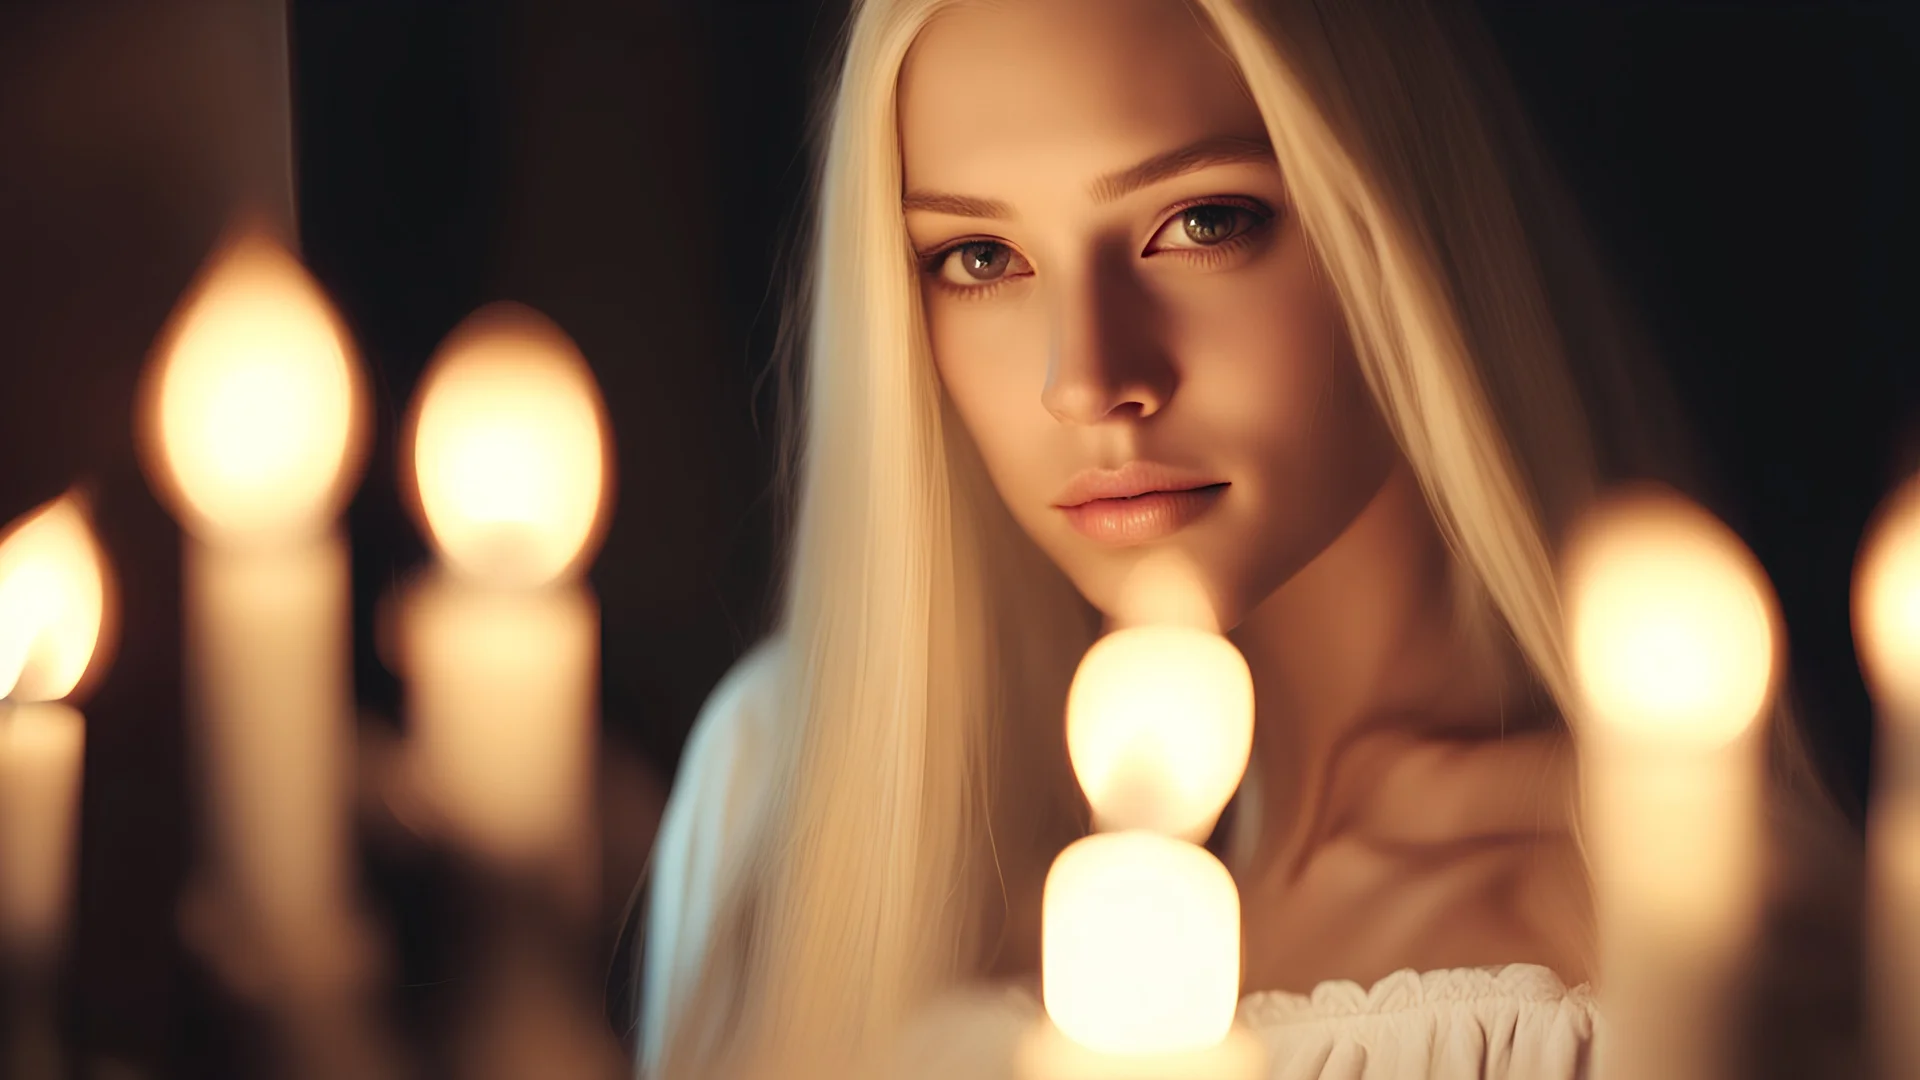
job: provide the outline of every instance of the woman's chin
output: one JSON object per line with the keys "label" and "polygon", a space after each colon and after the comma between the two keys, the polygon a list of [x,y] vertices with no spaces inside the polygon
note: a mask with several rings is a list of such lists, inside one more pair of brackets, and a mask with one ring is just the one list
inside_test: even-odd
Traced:
{"label": "woman's chin", "polygon": [[1079,581],[1081,591],[1105,617],[1111,628],[1139,625],[1182,625],[1223,633],[1243,619],[1246,609],[1232,590],[1222,588],[1218,579],[1190,553],[1175,548],[1160,548],[1144,552],[1122,568],[1104,567],[1097,582]]}

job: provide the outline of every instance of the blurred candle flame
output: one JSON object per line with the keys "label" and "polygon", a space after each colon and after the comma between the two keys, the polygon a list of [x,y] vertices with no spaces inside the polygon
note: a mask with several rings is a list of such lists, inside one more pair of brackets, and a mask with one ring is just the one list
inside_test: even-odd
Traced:
{"label": "blurred candle flame", "polygon": [[184,524],[197,535],[228,538],[310,532],[329,522],[358,470],[361,446],[360,377],[347,334],[318,286],[294,257],[265,233],[246,230],[214,252],[199,282],[177,310],[150,371],[145,415],[152,472]]}
{"label": "blurred candle flame", "polygon": [[79,502],[70,494],[34,510],[11,526],[0,543],[0,697],[23,701],[54,701],[72,694],[86,672],[99,643],[107,603],[104,559]]}
{"label": "blurred candle flame", "polygon": [[1886,501],[1869,533],[1856,565],[1853,604],[1856,642],[1862,667],[1878,698],[1893,708],[1885,710],[1889,718],[1920,716],[1920,477],[1914,478]]}
{"label": "blurred candle flame", "polygon": [[1709,513],[1681,497],[1665,491],[1636,491],[1608,501],[1589,515],[1571,543],[1565,560],[1570,641],[1576,677],[1593,719],[1627,734],[1703,748],[1724,744],[1741,735],[1757,719],[1771,694],[1776,645],[1775,605],[1763,570],[1738,537]]}
{"label": "blurred candle flame", "polygon": [[422,380],[411,425],[412,475],[419,513],[443,559],[461,574],[496,585],[529,586],[548,583],[580,567],[597,541],[608,480],[608,426],[596,382],[574,344],[547,318],[523,306],[497,303],[474,314],[449,337]]}
{"label": "blurred candle flame", "polygon": [[1117,631],[1095,642],[1077,670],[1067,701],[1067,739],[1071,762],[1101,829],[1149,829],[1175,837],[1203,839],[1239,784],[1249,762],[1254,722],[1253,683],[1244,657],[1223,636],[1186,626],[1138,626]]}

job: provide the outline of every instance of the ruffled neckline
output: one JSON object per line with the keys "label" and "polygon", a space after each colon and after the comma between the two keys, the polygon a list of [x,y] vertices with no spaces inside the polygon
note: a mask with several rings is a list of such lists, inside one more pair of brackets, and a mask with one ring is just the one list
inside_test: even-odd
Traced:
{"label": "ruffled neckline", "polygon": [[1279,990],[1259,991],[1241,998],[1238,1017],[1250,1026],[1261,1027],[1347,1017],[1384,1015],[1443,1004],[1457,1004],[1495,999],[1545,1004],[1563,1003],[1591,1007],[1594,995],[1587,983],[1569,988],[1557,973],[1543,965],[1518,963],[1495,966],[1418,971],[1402,968],[1365,987],[1349,979],[1324,981],[1306,993]]}

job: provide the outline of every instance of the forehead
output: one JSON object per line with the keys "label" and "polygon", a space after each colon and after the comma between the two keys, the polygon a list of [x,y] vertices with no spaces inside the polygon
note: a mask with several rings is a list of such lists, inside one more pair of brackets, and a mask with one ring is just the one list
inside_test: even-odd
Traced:
{"label": "forehead", "polygon": [[1200,13],[1184,0],[1003,0],[962,4],[939,15],[921,31],[901,73],[899,117],[903,162],[908,185],[964,194],[997,195],[1044,176],[1090,178],[1164,151],[1215,135],[1264,139],[1264,127],[1229,58]]}

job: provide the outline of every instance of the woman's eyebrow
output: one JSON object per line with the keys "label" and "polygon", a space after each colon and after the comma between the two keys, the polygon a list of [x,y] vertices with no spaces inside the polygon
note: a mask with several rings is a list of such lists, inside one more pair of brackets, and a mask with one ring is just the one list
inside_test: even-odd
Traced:
{"label": "woman's eyebrow", "polygon": [[1090,192],[1097,203],[1111,202],[1147,186],[1178,176],[1216,165],[1255,161],[1274,161],[1274,151],[1265,139],[1224,136],[1204,139],[1151,157],[1135,165],[1100,178],[1091,185]]}
{"label": "woman's eyebrow", "polygon": [[912,191],[903,196],[902,205],[903,211],[927,211],[955,216],[977,218],[1007,218],[1013,216],[1008,205],[1000,201],[931,191]]}
{"label": "woman's eyebrow", "polygon": [[[1211,137],[1151,157],[1137,164],[1099,178],[1090,187],[1090,193],[1097,203],[1108,203],[1140,189],[1171,178],[1215,165],[1254,161],[1274,161],[1274,153],[1267,140],[1236,137]],[[1013,217],[1009,204],[996,200],[925,190],[907,192],[902,199],[902,211],[924,211],[969,218],[1002,219]]]}

